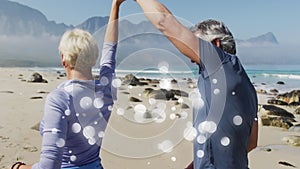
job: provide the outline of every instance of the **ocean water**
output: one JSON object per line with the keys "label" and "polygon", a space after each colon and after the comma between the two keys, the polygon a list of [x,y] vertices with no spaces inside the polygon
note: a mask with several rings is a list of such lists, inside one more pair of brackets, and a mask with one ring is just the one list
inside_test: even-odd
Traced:
{"label": "ocean water", "polygon": [[[276,89],[280,91],[281,93],[286,92],[293,90],[300,90],[300,66],[298,65],[245,65],[244,67],[248,75],[251,80],[256,86],[258,88],[263,89],[268,91],[271,89]],[[277,84],[278,81],[284,82],[284,85]]]}
{"label": "ocean water", "polygon": [[[293,90],[300,90],[300,65],[243,65],[250,79],[255,85],[257,88],[266,90],[268,91],[272,89],[276,89],[281,92],[285,92]],[[163,78],[180,80],[186,78],[184,79],[190,78],[196,80],[198,76],[198,70],[196,67],[191,69],[177,67],[176,69],[170,70],[166,68],[148,69],[140,69],[132,70],[116,69],[116,77],[123,77],[128,74],[132,74],[139,78],[144,78],[159,79]],[[37,71],[58,72],[56,71],[64,72],[63,68],[58,68],[53,67],[49,68],[29,68],[33,71]],[[99,69],[93,69],[93,74],[98,74]],[[280,81],[285,82],[284,86],[276,83]]]}

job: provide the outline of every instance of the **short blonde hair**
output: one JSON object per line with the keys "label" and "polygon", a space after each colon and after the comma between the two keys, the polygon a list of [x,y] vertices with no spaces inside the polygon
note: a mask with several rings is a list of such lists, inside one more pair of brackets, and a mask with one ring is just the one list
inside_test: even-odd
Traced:
{"label": "short blonde hair", "polygon": [[64,56],[63,60],[66,64],[72,68],[85,69],[91,69],[96,63],[99,53],[97,42],[89,32],[79,29],[75,29],[67,31],[66,31],[62,37],[59,46],[59,52]]}

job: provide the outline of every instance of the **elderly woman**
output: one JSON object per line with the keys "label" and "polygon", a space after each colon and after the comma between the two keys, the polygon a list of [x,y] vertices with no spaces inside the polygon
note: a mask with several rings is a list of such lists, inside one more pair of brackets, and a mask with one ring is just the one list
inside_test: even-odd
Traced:
{"label": "elderly woman", "polygon": [[111,108],[113,104],[113,97],[111,84],[115,70],[115,58],[118,35],[118,18],[119,8],[124,0],[113,0],[110,18],[105,37],[100,66],[100,80],[94,81],[92,74],[92,68],[96,63],[98,56],[98,47],[96,42],[89,32],[78,29],[68,31],[62,36],[59,49],[62,59],[62,64],[66,72],[68,80],[61,84],[47,96],[44,114],[41,124],[40,129],[42,136],[42,148],[39,163],[32,165],[26,165],[20,162],[15,163],[11,168],[14,169],[58,169],[62,168],[83,169],[103,169],[99,155],[102,140],[107,123],[111,113]]}

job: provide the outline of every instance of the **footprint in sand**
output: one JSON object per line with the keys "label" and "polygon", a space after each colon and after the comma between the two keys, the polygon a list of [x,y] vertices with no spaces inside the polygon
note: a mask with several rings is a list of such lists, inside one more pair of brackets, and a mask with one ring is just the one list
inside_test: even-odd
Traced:
{"label": "footprint in sand", "polygon": [[7,142],[8,139],[9,141],[9,137],[1,136],[0,135],[0,140],[2,143]]}
{"label": "footprint in sand", "polygon": [[37,152],[38,150],[38,148],[34,146],[29,145],[25,145],[24,144],[23,149],[29,152]]}

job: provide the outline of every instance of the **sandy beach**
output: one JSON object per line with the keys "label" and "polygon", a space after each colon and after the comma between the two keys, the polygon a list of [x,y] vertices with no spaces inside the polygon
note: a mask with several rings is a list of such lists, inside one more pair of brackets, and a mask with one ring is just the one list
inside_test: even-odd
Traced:
{"label": "sandy beach", "polygon": [[[187,131],[189,131],[192,118],[192,107],[188,96],[176,97],[177,100],[163,101],[151,100],[145,93],[145,88],[159,89],[158,85],[154,83],[148,83],[148,85],[140,86],[133,86],[123,85],[119,87],[118,94],[118,100],[112,109],[113,110],[104,139],[101,152],[101,156],[103,163],[104,169],[182,169],[192,161],[193,157],[192,150],[193,146]],[[43,115],[44,102],[47,94],[65,79],[56,72],[39,72],[49,83],[28,83],[27,81],[34,72],[25,68],[0,68],[0,103],[1,107],[0,114],[0,169],[8,169],[15,161],[22,161],[28,164],[34,163],[38,161],[41,148],[41,137],[39,131],[36,130]],[[283,140],[283,138],[293,135],[300,136],[300,131],[289,131],[281,127],[265,126],[260,121],[258,147],[249,153],[249,167],[252,169],[275,169],[300,168],[300,146],[294,146]],[[162,115],[148,114],[140,116],[135,113],[135,109],[141,109],[145,108],[146,112],[155,110],[158,107],[163,107],[166,113]],[[176,82],[172,85],[172,89],[183,91],[189,94],[194,91],[186,85],[180,85],[181,82]],[[260,105],[266,105],[268,99],[275,96],[268,94],[258,94]],[[277,106],[286,110],[291,113],[295,112],[296,107],[286,106]],[[300,119],[300,115],[294,114],[295,118],[294,124],[299,124]],[[259,122],[261,116],[265,111],[259,111]],[[147,78],[143,80],[147,83]],[[181,83],[187,83],[186,80]]]}

